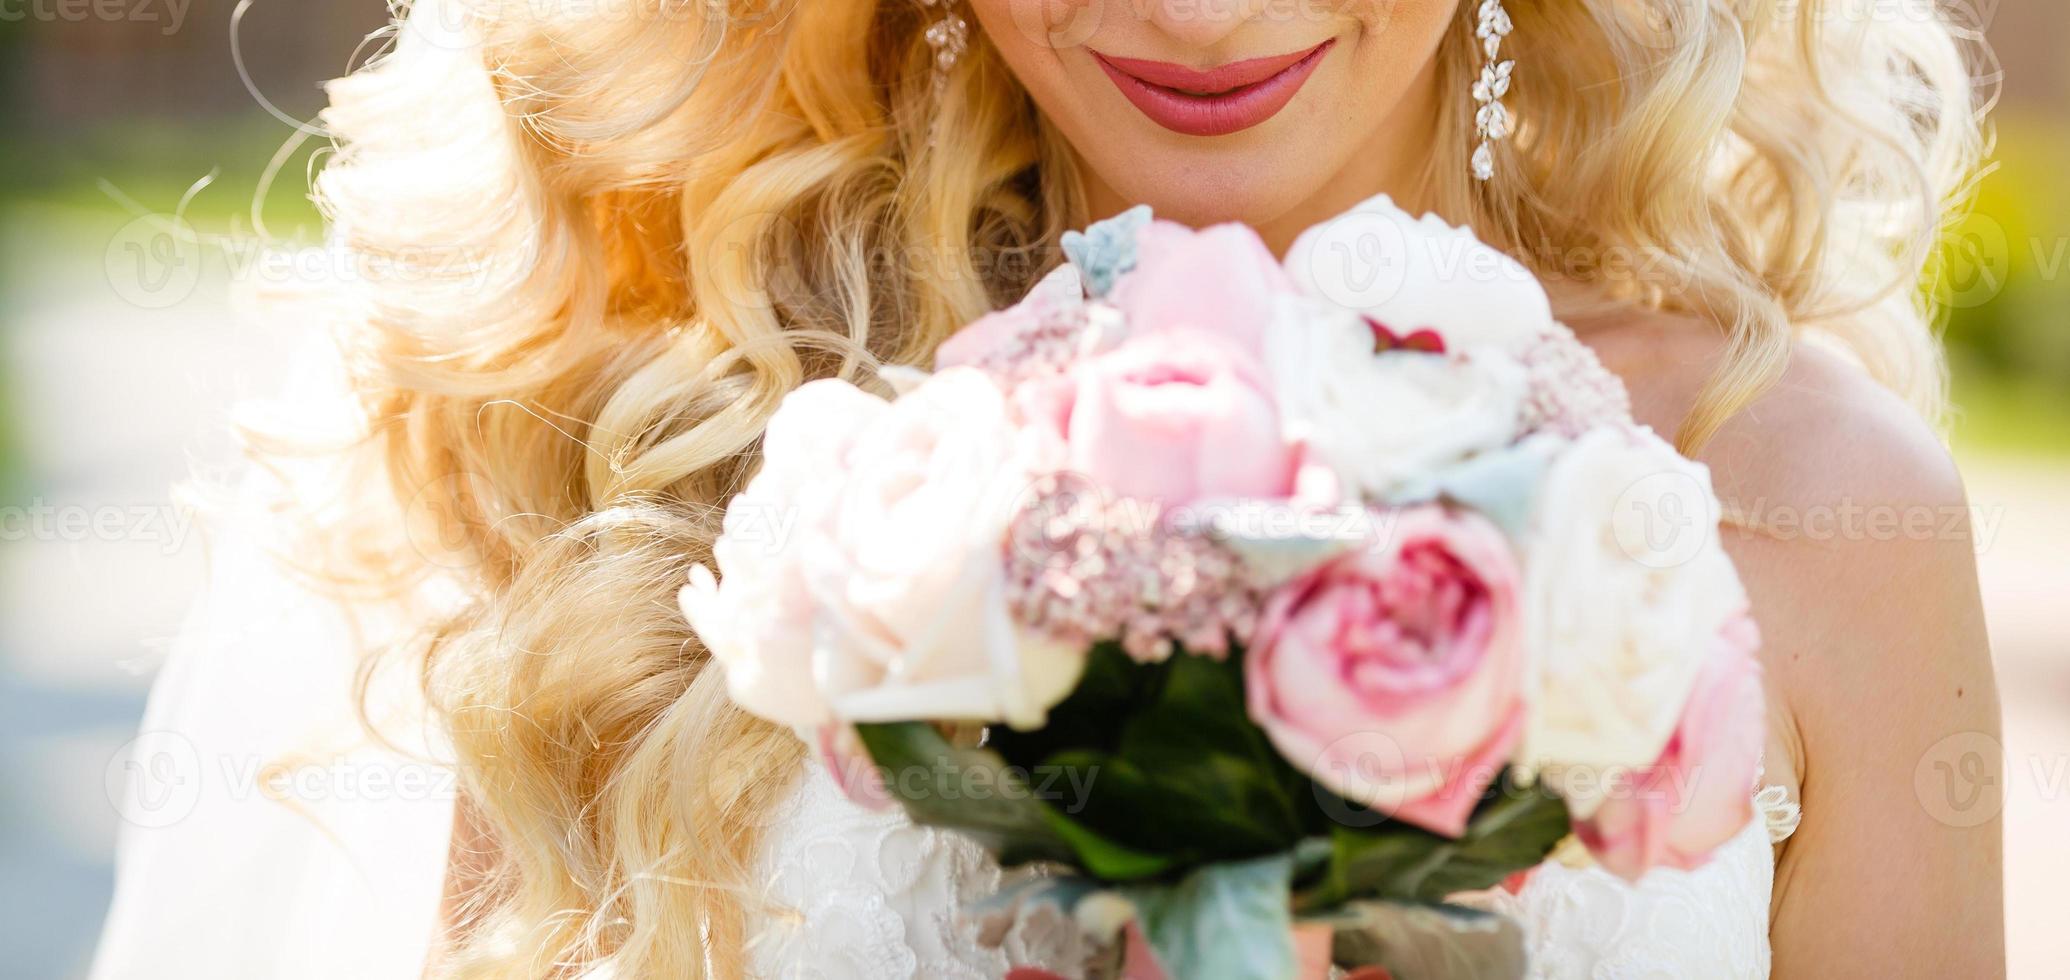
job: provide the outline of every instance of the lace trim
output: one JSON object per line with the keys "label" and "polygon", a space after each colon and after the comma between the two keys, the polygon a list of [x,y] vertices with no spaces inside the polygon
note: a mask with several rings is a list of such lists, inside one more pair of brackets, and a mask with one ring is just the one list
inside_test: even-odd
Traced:
{"label": "lace trim", "polygon": [[1755,795],[1754,800],[1756,810],[1763,820],[1771,844],[1780,843],[1790,837],[1798,829],[1802,815],[1800,806],[1790,799],[1787,788],[1779,784],[1766,786]]}
{"label": "lace trim", "polygon": [[1751,790],[1756,815],[1703,866],[1692,871],[1656,867],[1637,882],[1626,882],[1583,859],[1563,850],[1534,870],[1515,893],[1503,888],[1454,896],[1454,901],[1511,916],[1524,927],[1531,980],[1594,980],[1629,977],[1766,978],[1770,963],[1767,930],[1774,869],[1773,843],[1793,833],[1801,814],[1782,786],[1761,786]]}
{"label": "lace trim", "polygon": [[1015,966],[1036,966],[1067,977],[1080,976],[1088,954],[1077,925],[1061,914],[1028,914],[1015,923],[997,949],[979,940],[977,922],[965,912],[1008,882],[1035,871],[1003,872],[978,845],[959,835],[913,825],[897,810],[870,812],[849,803],[822,766],[811,762],[793,794],[771,816],[757,868],[765,911],[747,945],[751,976],[763,980],[996,979]]}

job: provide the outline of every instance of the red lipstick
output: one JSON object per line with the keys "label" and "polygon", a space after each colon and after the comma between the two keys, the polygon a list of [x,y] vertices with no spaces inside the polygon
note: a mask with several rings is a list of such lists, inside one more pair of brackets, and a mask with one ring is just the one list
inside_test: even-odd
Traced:
{"label": "red lipstick", "polygon": [[1209,69],[1197,69],[1174,63],[1114,57],[1094,52],[1095,59],[1125,97],[1155,123],[1173,131],[1193,136],[1217,136],[1238,132],[1265,122],[1288,104],[1334,43],[1334,39],[1303,51],[1230,63]]}

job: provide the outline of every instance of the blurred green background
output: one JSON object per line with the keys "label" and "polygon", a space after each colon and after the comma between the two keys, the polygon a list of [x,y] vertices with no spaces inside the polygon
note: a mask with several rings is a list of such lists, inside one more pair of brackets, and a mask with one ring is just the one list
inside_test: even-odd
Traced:
{"label": "blurred green background", "polygon": [[[248,316],[234,299],[262,242],[313,242],[320,233],[305,179],[326,151],[320,138],[275,157],[322,104],[320,81],[344,73],[388,12],[381,0],[256,0],[237,21],[234,0],[129,0],[91,7],[62,0],[0,0],[0,234],[0,899],[0,940],[10,976],[77,976],[85,970],[108,896],[116,780],[107,769],[135,728],[147,685],[203,574],[202,537],[149,531],[144,516],[183,517],[166,489],[190,474],[229,473],[237,454],[222,424],[237,397],[270,392],[310,325]],[[2047,975],[2070,958],[2060,883],[2070,878],[2065,800],[2070,797],[2070,631],[2061,608],[2070,586],[2070,175],[2070,4],[1982,4],[2004,71],[2003,98],[1994,115],[1997,169],[1981,181],[1973,214],[1951,227],[1930,289],[1943,302],[1958,414],[1951,433],[1980,516],[1997,529],[1978,548],[2005,701],[2013,791],[2007,814],[2014,974]],[[116,535],[40,529],[37,513],[132,514]],[[203,240],[181,243],[139,216],[177,211]],[[257,196],[270,166],[278,180]]]}
{"label": "blurred green background", "polygon": [[[1944,337],[1954,378],[1954,400],[1958,410],[1952,434],[1958,448],[2055,455],[2070,453],[2070,180],[2070,102],[2059,83],[2053,91],[2027,92],[2009,82],[2006,102],[1994,117],[1995,169],[1981,181],[1972,208],[1947,233],[1933,295],[1941,301],[1946,319]],[[2070,44],[2070,10],[2052,5],[2049,12],[2060,20],[2050,38],[2057,54]]]}

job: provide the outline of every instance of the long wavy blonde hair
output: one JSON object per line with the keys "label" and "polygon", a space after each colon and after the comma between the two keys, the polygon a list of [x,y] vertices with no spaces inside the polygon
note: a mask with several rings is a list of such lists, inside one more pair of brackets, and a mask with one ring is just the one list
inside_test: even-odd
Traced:
{"label": "long wavy blonde hair", "polygon": [[[462,768],[466,810],[490,840],[438,971],[451,976],[737,976],[750,914],[761,912],[748,872],[760,825],[794,770],[794,740],[734,710],[673,600],[689,564],[708,560],[723,504],[752,471],[762,422],[802,380],[836,374],[869,384],[874,364],[920,363],[955,326],[1016,295],[1055,262],[1058,234],[1087,220],[1072,154],[981,36],[936,92],[919,0],[423,0],[399,16],[390,52],[331,87],[326,121],[342,145],[317,182],[338,245],[368,270],[343,304],[348,361],[393,498],[432,535],[356,531],[334,559],[338,575],[395,586],[430,574],[459,579],[469,600],[408,651]],[[1729,356],[1680,434],[1694,446],[1778,376],[1795,337],[1821,331],[1930,415],[1941,400],[1941,367],[1917,284],[1939,224],[1978,153],[1976,107],[1958,18],[1927,0],[1510,0],[1521,79],[1511,101],[1521,127],[1489,185],[1467,181],[1473,3],[1465,2],[1440,52],[1440,91],[1460,93],[1437,121],[1426,186],[1435,209],[1599,302],[1697,313],[1729,337]]]}

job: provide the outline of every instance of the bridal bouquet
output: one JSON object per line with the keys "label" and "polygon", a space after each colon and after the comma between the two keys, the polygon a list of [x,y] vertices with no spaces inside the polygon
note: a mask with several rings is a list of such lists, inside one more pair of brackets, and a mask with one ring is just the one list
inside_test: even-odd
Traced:
{"label": "bridal bouquet", "polygon": [[975,837],[1006,866],[1039,865],[991,902],[984,929],[1043,907],[1066,915],[1105,949],[1131,923],[1172,978],[1291,977],[1295,923],[1331,926],[1340,965],[1382,964],[1399,976],[1521,970],[1516,926],[1471,908],[1473,893],[1506,886],[1556,852],[1633,880],[1654,866],[1692,868],[1749,821],[1764,714],[1746,598],[1718,539],[1709,473],[1631,419],[1624,389],[1552,315],[1541,287],[1514,261],[1433,217],[1413,218],[1380,197],[1301,236],[1282,263],[1244,226],[1187,229],[1136,210],[1066,238],[1069,259],[1017,305],[977,320],[941,346],[934,372],[886,370],[890,399],[839,380],[814,381],[788,396],[767,427],[762,470],[729,506],[712,569],[695,567],[681,602],[743,709],[798,731],[852,798]]}

